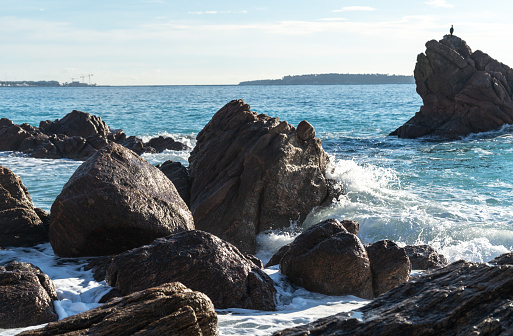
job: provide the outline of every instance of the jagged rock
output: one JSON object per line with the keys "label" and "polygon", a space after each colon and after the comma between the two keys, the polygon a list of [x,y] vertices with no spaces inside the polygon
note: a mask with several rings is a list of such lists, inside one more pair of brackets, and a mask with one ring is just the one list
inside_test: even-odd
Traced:
{"label": "jagged rock", "polygon": [[438,253],[435,249],[428,245],[419,245],[417,246],[410,245],[403,247],[410,260],[412,269],[417,270],[429,270],[443,267],[447,265],[448,263],[447,259],[442,255]]}
{"label": "jagged rock", "polygon": [[192,291],[180,283],[174,282],[131,294],[125,297],[114,299],[98,307],[79,314],[70,316],[62,320],[51,323],[40,329],[26,331],[19,334],[24,336],[77,335],[102,335],[106,336],[143,335],[218,336],[217,315],[211,302],[207,296],[202,293]]}
{"label": "jagged rock", "polygon": [[293,220],[300,224],[314,207],[321,205],[327,200],[331,201],[329,186],[325,174],[328,157],[322,148],[318,138],[311,138],[313,131],[305,123],[302,140],[293,126],[284,121],[251,111],[249,106],[241,100],[234,100],[219,110],[197,136],[197,143],[189,158],[189,171],[192,183],[191,192],[191,207],[197,228],[210,232],[230,242],[246,253],[254,253],[257,233],[267,230],[288,227]]}
{"label": "jagged rock", "polygon": [[513,252],[509,252],[501,255],[495,258],[491,261],[489,263],[493,265],[513,265]]}
{"label": "jagged rock", "polygon": [[289,278],[291,282],[311,291],[329,295],[353,295],[368,299],[373,298],[372,275],[370,262],[366,250],[356,235],[349,233],[337,219],[328,219],[307,229],[294,240],[280,261],[280,271]]}
{"label": "jagged rock", "polygon": [[18,328],[41,324],[57,320],[58,316],[54,310],[53,301],[58,299],[52,280],[37,267],[31,264],[13,261],[4,266],[0,266],[0,328]]}
{"label": "jagged rock", "polygon": [[465,41],[456,36],[447,35],[440,41],[431,40],[426,43],[426,53],[418,55],[414,73],[418,94],[423,98],[423,105],[414,117],[390,134],[405,138],[415,138],[425,136],[449,139],[457,139],[472,133],[484,132],[496,129],[505,124],[513,124],[513,69],[499,62],[488,55],[478,50],[473,53]]}
{"label": "jagged rock", "polygon": [[150,243],[155,239],[175,232],[194,229],[193,218],[188,208],[179,195],[171,181],[159,170],[129,150],[112,142],[99,151],[79,167],[72,176],[54,202],[51,209],[51,220],[49,232],[50,240],[55,253],[62,257],[99,256],[119,253],[135,247]]}
{"label": "jagged rock", "polygon": [[115,256],[107,269],[106,280],[108,284],[120,290],[123,295],[167,282],[178,281],[190,288],[205,293],[212,301],[217,309],[230,308],[236,307],[240,308],[264,310],[274,310],[276,290],[272,280],[258,267],[248,259],[231,244],[209,233],[201,231],[186,231],[155,240],[152,244],[140,247]]}
{"label": "jagged rock", "polygon": [[23,184],[19,177],[6,167],[0,166],[0,247],[17,246],[33,246],[48,241],[48,227],[43,220],[47,220],[47,215],[43,210],[35,208],[27,189]]}
{"label": "jagged rock", "polygon": [[343,313],[321,319],[306,325],[277,332],[273,336],[325,335],[350,336],[378,336],[409,335],[414,336],[463,335],[511,335],[513,324],[513,266],[496,266],[458,261],[446,267],[427,274],[398,286],[356,311],[362,313],[361,319],[351,318],[351,313]]}
{"label": "jagged rock", "polygon": [[371,267],[373,283],[374,296],[378,296],[386,292],[400,284],[409,280],[411,269],[411,264],[405,250],[390,240],[382,240],[365,247],[367,252]]}
{"label": "jagged rock", "polygon": [[[127,138],[125,133],[121,130],[111,130],[101,118],[81,111],[74,110],[63,118],[52,121],[41,121],[39,128],[26,124],[16,125],[11,121],[4,118],[0,119],[0,151],[17,151],[36,158],[67,158],[77,160],[85,160],[93,155],[98,150],[112,142],[119,143],[139,154],[146,152],[159,152],[165,149],[180,150],[186,149],[187,146],[170,138],[159,137],[151,140],[146,144],[140,139],[134,136]],[[151,147],[148,143],[155,144],[158,148]]]}
{"label": "jagged rock", "polygon": [[158,168],[172,181],[178,192],[182,198],[189,207],[190,204],[190,197],[191,183],[189,175],[187,168],[183,166],[180,162],[176,162],[168,160],[162,164],[155,166]]}

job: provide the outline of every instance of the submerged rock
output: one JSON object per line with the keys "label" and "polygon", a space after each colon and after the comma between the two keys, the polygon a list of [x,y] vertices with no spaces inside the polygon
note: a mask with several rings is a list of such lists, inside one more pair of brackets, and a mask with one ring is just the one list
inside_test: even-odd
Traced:
{"label": "submerged rock", "polygon": [[411,264],[405,250],[390,240],[382,240],[365,247],[370,261],[373,281],[374,296],[378,296],[386,292],[400,284],[409,280],[411,269]]}
{"label": "submerged rock", "polygon": [[187,149],[187,146],[168,137],[160,137],[152,139],[146,143],[135,137],[127,138],[122,130],[111,130],[101,118],[81,111],[74,110],[61,119],[41,121],[39,128],[26,124],[16,125],[11,121],[5,118],[0,119],[0,151],[12,151],[21,152],[29,156],[39,158],[67,158],[77,160],[85,160],[111,142],[116,142],[140,154],[146,152],[161,152],[166,149],[177,150]]}
{"label": "submerged rock", "polygon": [[166,284],[131,294],[125,297],[114,299],[94,309],[51,323],[40,329],[25,331],[18,335],[48,336],[53,335],[103,335],[108,336],[141,335],[212,336],[218,336],[217,315],[211,302],[207,296],[202,293],[192,291],[180,283],[176,282]]}
{"label": "submerged rock", "polygon": [[513,69],[499,62],[481,51],[472,52],[470,48],[465,41],[456,36],[447,35],[440,41],[431,40],[426,43],[426,52],[418,55],[414,73],[418,93],[422,98],[424,104],[416,114],[410,120],[390,134],[405,138],[415,138],[426,136],[448,139],[456,139],[473,133],[484,132],[496,129],[506,124],[513,124]]}
{"label": "submerged rock", "polygon": [[0,166],[0,247],[17,246],[33,246],[48,241],[48,232],[47,213],[41,209],[35,208],[27,189],[23,184],[19,177],[6,167]]}
{"label": "submerged rock", "polygon": [[428,270],[440,268],[446,266],[448,263],[447,259],[442,255],[438,253],[435,249],[428,245],[418,245],[416,246],[410,245],[403,247],[410,260],[411,264],[413,270]]}
{"label": "submerged rock", "polygon": [[277,332],[273,336],[334,335],[363,335],[367,336],[388,335],[436,336],[441,335],[510,335],[513,325],[513,266],[496,266],[460,261],[400,285],[356,311],[362,313],[362,319],[351,318],[352,313],[343,313],[321,319],[306,325]]}
{"label": "submerged rock", "polygon": [[50,242],[56,254],[63,257],[100,256],[120,253],[129,249],[150,243],[157,238],[181,231],[194,229],[194,225],[192,215],[170,180],[159,170],[129,150],[112,142],[82,164],[74,173],[52,205],[51,212],[51,220],[49,232]]}
{"label": "submerged rock", "polygon": [[53,301],[57,300],[57,295],[52,280],[37,267],[31,264],[13,261],[4,266],[0,266],[0,328],[18,328],[56,321],[58,318],[53,305]]}
{"label": "submerged rock", "polygon": [[108,284],[120,290],[123,295],[168,282],[178,281],[190,288],[205,293],[212,301],[217,309],[230,308],[240,308],[264,310],[274,310],[276,290],[273,282],[252,260],[248,259],[234,246],[209,233],[201,231],[186,231],[155,240],[152,244],[140,247],[115,256],[107,269],[106,280]]}
{"label": "submerged rock", "polygon": [[337,219],[328,219],[307,229],[292,242],[280,261],[280,271],[289,278],[291,282],[308,290],[328,295],[352,295],[369,299],[374,298],[371,265],[366,250],[356,235],[349,233]]}
{"label": "submerged rock", "polygon": [[197,143],[189,159],[189,172],[192,183],[191,192],[191,208],[197,228],[214,234],[232,243],[244,252],[254,253],[257,234],[266,230],[289,227],[292,221],[302,222],[311,210],[327,201],[331,201],[330,186],[325,176],[328,157],[322,148],[318,138],[314,138],[315,132],[312,126],[305,121],[298,130],[286,122],[263,114],[257,115],[243,100],[234,100],[218,111],[197,137]]}

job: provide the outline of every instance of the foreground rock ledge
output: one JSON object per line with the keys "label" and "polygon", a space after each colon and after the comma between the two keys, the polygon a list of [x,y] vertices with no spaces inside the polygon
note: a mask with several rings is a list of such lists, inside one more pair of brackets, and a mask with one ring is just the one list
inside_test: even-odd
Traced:
{"label": "foreground rock ledge", "polygon": [[109,336],[142,335],[218,336],[217,317],[213,305],[205,294],[198,292],[193,292],[180,283],[176,282],[152,288],[123,297],[112,300],[99,307],[49,324],[41,329],[26,331],[18,335],[102,335]]}
{"label": "foreground rock ledge", "polygon": [[457,139],[473,133],[490,131],[498,128],[506,124],[513,124],[513,69],[501,63],[479,50],[472,52],[466,42],[458,37],[446,35],[441,41],[430,40],[426,44],[426,52],[418,55],[414,74],[418,94],[422,97],[423,105],[418,113],[402,126],[390,134],[405,138],[416,138],[426,136],[445,139]]}
{"label": "foreground rock ledge", "polygon": [[320,139],[315,138],[315,129],[307,122],[303,120],[296,128],[284,121],[251,111],[249,105],[240,100],[233,100],[218,111],[197,137],[197,143],[189,159],[189,169],[191,181],[191,208],[197,228],[212,233],[236,246],[245,253],[255,253],[256,235],[266,230],[289,227],[292,221],[302,222],[313,208],[331,200],[329,184],[325,176],[328,157],[321,146]]}
{"label": "foreground rock ledge", "polygon": [[496,266],[460,261],[394,288],[357,311],[363,313],[363,320],[352,318],[350,313],[344,313],[328,317],[306,325],[277,332],[273,336],[335,335],[339,336],[348,335],[381,335],[410,335],[415,336],[428,335],[510,335],[513,328],[513,265]]}

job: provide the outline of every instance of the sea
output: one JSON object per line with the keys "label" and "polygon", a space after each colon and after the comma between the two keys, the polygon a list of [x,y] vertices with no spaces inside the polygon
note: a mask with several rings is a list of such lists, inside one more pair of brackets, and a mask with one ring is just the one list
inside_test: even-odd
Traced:
{"label": "sea", "polygon": [[[402,139],[387,135],[412,117],[423,103],[412,84],[392,85],[172,86],[110,87],[18,87],[14,88],[0,87],[0,117],[37,126],[40,121],[59,119],[75,109],[99,116],[113,129],[123,129],[127,135],[135,135],[146,140],[159,135],[170,136],[194,148],[196,136],[218,110],[233,99],[243,99],[256,112],[280,118],[296,126],[303,120],[310,121],[331,160],[326,174],[344,188],[345,194],[334,201],[330,207],[314,209],[301,226],[291,221],[291,229],[263,233],[258,236],[258,257],[265,262],[282,246],[291,241],[303,229],[328,218],[357,220],[360,225],[360,238],[364,244],[388,238],[401,245],[414,244],[430,244],[451,262],[462,259],[474,262],[486,262],[513,249],[513,125],[508,125],[487,133],[472,134],[457,141],[442,141],[434,139]],[[276,331],[310,322],[325,316],[356,309],[370,302],[353,296],[329,296],[313,293],[289,283],[276,266],[264,270],[274,279],[278,293],[278,310],[271,312],[237,309],[218,310],[220,335],[270,335]],[[0,265],[15,260],[30,262],[41,268],[55,283],[60,299],[54,303],[60,319],[99,306],[98,300],[111,288],[104,282],[95,282],[90,271],[84,271],[85,259],[63,259],[55,257],[49,243],[30,248],[11,248],[0,251]],[[81,162],[64,159],[57,160],[29,158],[14,152],[0,152],[0,164],[9,168],[20,177],[28,189],[35,206],[49,211],[54,200]],[[158,154],[143,154],[144,158],[154,165],[169,160],[179,161],[186,165],[190,151],[168,151]],[[0,335],[13,335],[25,329],[0,329]]]}

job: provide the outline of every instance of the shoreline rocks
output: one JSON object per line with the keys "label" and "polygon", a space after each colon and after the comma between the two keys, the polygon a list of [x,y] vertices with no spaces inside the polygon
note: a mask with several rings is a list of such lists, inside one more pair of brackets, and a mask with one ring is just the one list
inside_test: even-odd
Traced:
{"label": "shoreline rocks", "polygon": [[358,320],[351,313],[343,313],[320,319],[312,323],[274,333],[273,336],[328,335],[410,335],[414,336],[443,335],[509,335],[513,327],[513,312],[511,308],[513,301],[513,265],[495,266],[459,261],[400,285],[374,300],[365,306],[355,311],[362,314]]}
{"label": "shoreline rocks", "polygon": [[112,336],[133,335],[172,335],[195,336],[218,336],[217,316],[212,303],[208,297],[202,293],[196,291],[192,291],[180,283],[174,282],[151,288],[109,301],[103,305],[79,314],[70,316],[57,322],[53,322],[40,329],[24,331],[18,335],[46,336],[62,334],[71,335],[108,335]]}
{"label": "shoreline rocks", "polygon": [[262,310],[276,310],[276,304],[275,300],[276,292],[273,280],[255,264],[252,260],[247,258],[234,246],[207,232],[195,230],[173,234],[156,240],[150,244],[134,249],[113,257],[106,271],[106,282],[117,289],[124,295],[168,282],[178,281],[192,289],[206,294],[212,301],[216,309],[233,308],[238,308]]}
{"label": "shoreline rocks", "polygon": [[170,180],[158,169],[131,151],[114,142],[103,148],[86,161],[77,169],[54,202],[51,209],[51,219],[49,231],[50,242],[56,255],[63,257],[76,257],[109,255],[119,253],[135,247],[151,243],[154,239],[181,231],[195,229],[192,215]]}
{"label": "shoreline rocks", "polygon": [[19,246],[33,246],[41,243],[48,242],[48,214],[42,209],[35,208],[27,189],[23,184],[19,176],[15,175],[12,171],[5,167],[0,166],[0,247]]}
{"label": "shoreline rocks", "polygon": [[158,137],[146,142],[133,136],[127,138],[126,134],[121,130],[111,130],[107,124],[98,117],[81,111],[74,110],[61,119],[41,121],[38,128],[25,123],[17,125],[7,118],[0,118],[0,151],[9,151],[20,152],[31,157],[52,159],[65,158],[83,161],[90,157],[100,149],[113,142],[120,144],[139,154],[147,152],[156,153],[167,149],[172,150],[183,150],[189,147],[168,137]]}
{"label": "shoreline rocks", "polygon": [[255,253],[256,235],[260,232],[273,229],[288,227],[294,221],[301,223],[312,209],[332,200],[331,186],[325,176],[328,159],[312,126],[305,121],[296,128],[284,121],[251,111],[249,105],[240,100],[233,100],[218,111],[197,137],[197,143],[189,158],[189,170],[191,182],[191,208],[197,228],[212,233],[236,246],[245,253]]}
{"label": "shoreline rocks", "polygon": [[15,328],[26,327],[56,321],[58,317],[53,305],[53,301],[57,300],[57,294],[53,283],[47,275],[42,272],[39,268],[31,264],[14,261],[0,267],[0,328]]}
{"label": "shoreline rocks", "polygon": [[440,41],[431,40],[426,43],[426,52],[418,55],[414,73],[418,94],[422,97],[423,105],[417,113],[408,121],[390,134],[403,138],[416,138],[426,136],[443,139],[458,139],[473,133],[490,131],[498,128],[506,124],[513,124],[513,69],[478,50],[473,53],[465,41],[456,36],[447,35]]}

